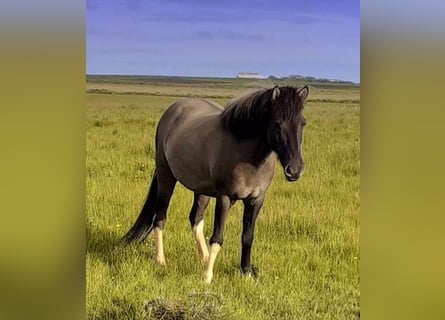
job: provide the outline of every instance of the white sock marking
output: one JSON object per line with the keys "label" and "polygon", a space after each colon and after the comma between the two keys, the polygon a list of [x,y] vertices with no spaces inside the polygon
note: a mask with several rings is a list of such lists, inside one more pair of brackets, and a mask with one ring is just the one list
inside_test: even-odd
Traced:
{"label": "white sock marking", "polygon": [[220,244],[214,243],[210,246],[210,253],[209,257],[208,262],[205,267],[204,275],[204,281],[208,284],[210,284],[212,280],[213,276],[213,269],[216,258],[221,248]]}
{"label": "white sock marking", "polygon": [[203,229],[204,229],[204,220],[199,221],[193,228],[193,232],[195,239],[196,246],[201,262],[205,265],[208,259],[209,255],[209,254],[205,240]]}
{"label": "white sock marking", "polygon": [[156,255],[155,260],[158,264],[163,265],[165,265],[166,264],[165,259],[163,246],[163,242],[162,231],[160,228],[156,227],[154,230],[155,237],[155,241]]}

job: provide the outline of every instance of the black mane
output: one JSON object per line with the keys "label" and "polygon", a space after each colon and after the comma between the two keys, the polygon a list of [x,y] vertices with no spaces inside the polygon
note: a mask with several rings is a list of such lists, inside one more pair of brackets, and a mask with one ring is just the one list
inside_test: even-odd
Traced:
{"label": "black mane", "polygon": [[[247,138],[260,135],[265,133],[271,120],[275,120],[288,121],[299,114],[303,108],[303,104],[300,97],[297,92],[297,88],[287,86],[285,87],[276,87],[257,91],[240,98],[228,104],[222,114],[222,121],[224,127],[232,132],[239,138]],[[279,94],[275,100],[272,99],[273,92],[276,88],[279,90]]]}

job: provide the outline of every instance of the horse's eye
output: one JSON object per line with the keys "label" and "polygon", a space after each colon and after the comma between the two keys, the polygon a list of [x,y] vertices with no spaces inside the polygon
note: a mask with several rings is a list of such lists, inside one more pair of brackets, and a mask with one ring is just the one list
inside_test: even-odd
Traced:
{"label": "horse's eye", "polygon": [[275,122],[274,125],[274,129],[277,130],[281,130],[281,127],[279,122]]}
{"label": "horse's eye", "polygon": [[302,122],[302,125],[303,127],[306,126],[306,122],[305,118]]}

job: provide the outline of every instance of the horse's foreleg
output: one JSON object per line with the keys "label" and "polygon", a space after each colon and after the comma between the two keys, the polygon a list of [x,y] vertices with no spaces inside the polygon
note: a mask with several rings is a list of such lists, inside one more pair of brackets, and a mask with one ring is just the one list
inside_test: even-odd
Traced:
{"label": "horse's foreleg", "polygon": [[163,242],[162,231],[163,231],[166,219],[166,215],[169,204],[176,182],[176,180],[170,176],[163,175],[158,173],[158,193],[156,203],[154,208],[156,215],[153,223],[155,236],[156,257],[155,258],[156,262],[162,265],[165,265],[165,259],[163,246]]}
{"label": "horse's foreleg", "polygon": [[253,243],[255,225],[256,219],[261,208],[263,203],[264,197],[260,197],[253,199],[245,199],[244,201],[243,227],[242,236],[242,244],[241,265],[241,269],[242,273],[246,274],[250,274],[250,260],[252,243]]}
{"label": "horse's foreleg", "polygon": [[224,195],[218,195],[216,199],[215,217],[213,234],[210,240],[210,252],[208,261],[205,267],[204,276],[204,281],[210,284],[213,277],[213,267],[217,256],[223,243],[223,236],[224,226],[228,211],[232,205],[232,201],[228,196]]}
{"label": "horse's foreleg", "polygon": [[204,233],[204,214],[205,210],[208,205],[210,199],[208,196],[195,194],[192,208],[190,212],[189,218],[191,225],[199,257],[204,266],[206,264],[209,256],[209,254],[205,240]]}

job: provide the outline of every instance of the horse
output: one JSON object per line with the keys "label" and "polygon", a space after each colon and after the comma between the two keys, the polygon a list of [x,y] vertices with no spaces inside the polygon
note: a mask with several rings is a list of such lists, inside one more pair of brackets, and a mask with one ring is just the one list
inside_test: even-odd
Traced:
{"label": "horse", "polygon": [[[178,181],[194,193],[194,200],[189,216],[199,258],[204,267],[203,277],[205,282],[210,284],[213,277],[213,269],[216,258],[222,246],[225,221],[229,210],[236,200],[241,200],[244,204],[240,271],[250,276],[252,269],[250,261],[256,219],[263,204],[266,192],[274,176],[275,160],[277,156],[283,169],[285,178],[290,182],[297,181],[303,173],[304,167],[301,151],[303,131],[306,121],[302,113],[309,91],[308,87],[297,88],[288,86],[263,89],[244,96],[230,103],[224,109],[221,105],[205,100],[188,98],[179,100],[168,107],[161,117],[156,130],[155,144],[156,148],[154,173],[146,200],[138,217],[123,239],[127,244],[137,240],[143,241],[154,230],[156,255],[155,259],[158,264],[165,265],[162,234],[166,221],[170,198]],[[204,212],[211,197],[216,198],[215,214],[213,230],[208,249],[204,238]]]}

